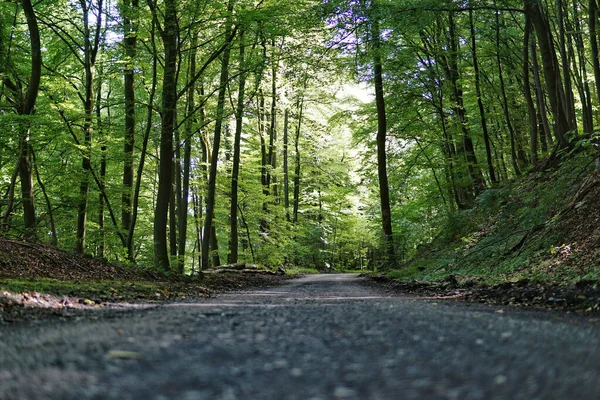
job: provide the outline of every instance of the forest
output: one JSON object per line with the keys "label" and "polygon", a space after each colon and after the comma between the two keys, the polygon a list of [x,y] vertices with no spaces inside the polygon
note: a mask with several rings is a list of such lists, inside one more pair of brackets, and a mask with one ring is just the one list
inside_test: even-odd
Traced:
{"label": "forest", "polygon": [[[598,38],[599,13],[596,0],[209,0],[3,0],[0,7],[0,236],[49,245],[125,265],[133,264],[175,274],[196,274],[212,266],[240,263],[327,270],[395,269],[405,265],[430,242],[454,235],[478,218],[489,222],[489,214],[474,216],[473,209],[506,203],[509,185],[583,156],[566,182],[580,182],[596,154],[594,130],[599,121],[600,69]],[[508,247],[518,251],[540,229],[539,215],[512,213],[511,219],[535,219]],[[544,187],[532,185],[526,207],[567,197],[562,186],[550,200]],[[575,190],[574,199],[580,201],[582,191]]]}

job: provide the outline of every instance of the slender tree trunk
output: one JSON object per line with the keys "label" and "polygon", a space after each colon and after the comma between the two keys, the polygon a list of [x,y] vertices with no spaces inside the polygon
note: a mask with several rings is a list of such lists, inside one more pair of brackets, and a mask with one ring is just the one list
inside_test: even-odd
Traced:
{"label": "slender tree trunk", "polygon": [[[187,109],[183,163],[183,171],[182,190],[180,196],[179,219],[178,268],[179,275],[184,273],[187,236],[188,216],[190,184],[191,157],[193,133],[193,127],[195,120],[193,115],[195,107],[195,95],[196,87],[194,83],[188,90],[187,97]],[[189,77],[196,76],[196,62],[198,33],[193,33],[191,47],[189,58]]]}
{"label": "slender tree trunk", "polygon": [[542,149],[544,152],[548,149],[543,146],[546,142],[552,143],[552,136],[550,127],[547,116],[547,110],[544,91],[541,82],[541,78],[539,72],[539,68],[537,52],[535,41],[535,37],[531,37],[531,41],[530,45],[531,53],[532,67],[536,92],[536,96],[538,109],[538,116],[539,124],[542,128],[540,131],[540,137],[543,137],[542,144]]}
{"label": "slender tree trunk", "polygon": [[283,142],[283,155],[284,195],[284,207],[286,211],[286,217],[288,221],[290,221],[289,206],[290,206],[289,197],[289,175],[288,154],[288,150],[289,140],[288,136],[289,122],[289,110],[287,107],[284,113]]}
{"label": "slender tree trunk", "polygon": [[137,34],[137,25],[135,21],[137,20],[139,8],[138,0],[125,0],[122,4],[121,14],[123,18],[125,59],[124,62],[124,88],[125,110],[125,127],[123,147],[124,160],[123,163],[123,175],[122,180],[123,186],[123,190],[121,202],[121,224],[124,231],[128,232],[132,224],[132,215],[133,211],[132,196],[132,192],[134,181],[134,168],[133,164],[134,160],[135,138],[135,87],[134,68],[136,60]]}
{"label": "slender tree trunk", "polygon": [[300,143],[300,139],[304,105],[303,97],[299,97],[297,106],[298,110],[298,119],[296,128],[295,143],[294,141],[295,151],[295,166],[293,182],[294,183],[293,204],[293,222],[295,225],[298,221],[299,207],[300,183],[301,163]]}
{"label": "slender tree trunk", "polygon": [[[584,133],[591,133],[593,130],[593,114],[591,96],[588,80],[586,53],[581,34],[576,34],[569,42],[569,50],[571,57],[573,68],[582,109],[582,116]],[[573,0],[573,17],[572,22],[567,18],[568,29],[572,32],[581,32],[582,27],[580,23],[577,0]],[[573,41],[575,44],[575,50],[573,47]]]}
{"label": "slender tree trunk", "polygon": [[[200,219],[204,216],[202,204],[206,207],[205,199],[206,201],[206,186],[208,183],[208,164],[209,152],[207,132],[202,129],[201,134],[201,180],[203,184],[203,189],[198,190],[199,196],[199,207],[198,214]],[[204,85],[201,81],[200,89],[201,103],[202,105],[199,110],[199,119],[200,117],[199,125],[204,129],[206,118],[203,103],[204,105],[205,93]],[[207,233],[203,231],[203,227],[200,233],[201,237],[201,242],[199,247],[201,252],[199,261],[201,270],[209,268],[209,263],[203,264],[204,260],[202,250],[202,244]],[[206,255],[206,260],[208,260],[209,255]]]}
{"label": "slender tree trunk", "polygon": [[[33,172],[32,163],[32,147],[30,141],[30,121],[28,121],[25,127],[21,128],[19,143],[19,173],[21,185],[21,196],[24,216],[25,238],[31,240],[37,239],[34,197]],[[41,77],[41,71],[42,61],[40,35],[36,16],[30,0],[22,0],[22,6],[27,21],[31,50],[31,73],[26,94],[20,112],[21,115],[29,116],[33,114],[39,88]]]}
{"label": "slender tree trunk", "polygon": [[[177,70],[177,17],[176,0],[165,0],[164,25],[161,32],[164,48],[164,66],[162,96],[162,115],[159,159],[159,173],[158,188],[154,220],[154,263],[156,268],[165,271],[170,271],[169,252],[167,238],[168,213],[172,189],[173,139],[174,122],[177,100],[177,88],[176,84]],[[154,18],[157,18],[157,10],[153,9]]]}
{"label": "slender tree trunk", "polygon": [[492,184],[497,184],[498,182],[494,168],[491,150],[490,140],[484,107],[482,99],[480,79],[479,64],[477,54],[477,50],[475,34],[475,28],[473,18],[473,11],[470,9],[469,14],[470,27],[472,56],[474,69],[477,100],[480,116],[485,147],[488,170]]}
{"label": "slender tree trunk", "polygon": [[[177,257],[177,211],[177,202],[178,202],[176,193],[178,193],[177,187],[173,187],[170,194],[169,207],[169,228],[168,232],[169,248],[170,259],[176,259]],[[173,178],[173,182],[179,181],[179,176],[177,176],[179,169],[177,164],[178,156],[173,161],[172,169],[174,174]],[[179,144],[179,140],[176,140],[175,143]]]}
{"label": "slender tree trunk", "polygon": [[485,189],[485,183],[476,158],[474,146],[468,127],[467,118],[463,97],[463,92],[459,80],[457,57],[459,49],[458,40],[455,30],[454,15],[451,11],[449,17],[449,39],[451,51],[448,60],[448,71],[454,99],[453,110],[457,118],[462,134],[462,149],[472,183],[473,193],[475,196]]}
{"label": "slender tree trunk", "polygon": [[[133,196],[131,220],[127,234],[126,242],[128,258],[130,261],[134,261],[134,248],[133,237],[137,220],[139,200],[141,184],[147,151],[148,142],[152,128],[153,110],[153,106],[157,83],[157,71],[158,57],[153,57],[152,72],[152,81],[149,96],[147,110],[146,126],[142,143],[142,148],[140,154],[140,160],[138,165]],[[153,20],[150,42],[151,42],[154,54],[156,55],[155,38],[155,20]]]}
{"label": "slender tree trunk", "polygon": [[387,170],[386,145],[387,123],[383,85],[383,77],[380,40],[380,29],[379,20],[376,18],[372,23],[373,59],[375,95],[377,114],[377,135],[376,139],[377,147],[377,159],[380,200],[384,245],[386,269],[395,266],[395,254],[389,193]]}
{"label": "slender tree trunk", "polygon": [[568,142],[565,135],[568,131],[576,129],[569,121],[566,109],[565,104],[562,98],[563,91],[562,80],[559,73],[558,63],[553,44],[550,28],[541,4],[539,0],[524,0],[524,9],[530,16],[535,29],[540,49],[543,69],[547,89],[547,93],[550,100],[555,123],[555,128],[554,133],[561,147],[568,147]]}
{"label": "slender tree trunk", "polygon": [[[276,141],[277,139],[277,68],[275,64],[277,60],[274,60],[272,67],[271,90],[271,104],[269,134],[269,138],[268,161],[270,168],[269,167],[268,185],[272,184],[272,192],[275,205],[278,201],[278,193],[277,178],[275,173],[277,166]],[[273,40],[272,47],[274,50],[275,44]]]}
{"label": "slender tree trunk", "polygon": [[50,243],[51,245],[56,247],[58,244],[58,239],[56,230],[55,223],[54,215],[52,205],[45,186],[41,179],[35,154],[35,152],[32,152],[33,167],[35,171],[37,183],[41,190],[45,200],[50,226],[50,232],[51,236]]}
{"label": "slender tree trunk", "polygon": [[526,14],[523,47],[523,82],[525,98],[526,100],[530,125],[530,151],[532,164],[536,164],[538,160],[538,127],[537,116],[531,92],[529,67],[529,52],[530,40],[531,24],[530,17]]}
{"label": "slender tree trunk", "polygon": [[105,204],[103,194],[105,192],[106,184],[107,160],[107,148],[105,139],[103,136],[103,130],[101,106],[102,92],[102,79],[101,79],[103,72],[101,68],[99,70],[99,76],[97,89],[95,106],[96,120],[96,125],[101,144],[100,157],[100,177],[99,175],[100,193],[98,196],[99,205],[98,210],[98,217],[99,239],[97,256],[101,257],[105,257],[106,252],[105,221]]}
{"label": "slender tree trunk", "polygon": [[[221,131],[223,120],[226,88],[229,77],[229,71],[230,43],[228,43],[223,53],[221,65],[220,83],[218,95],[214,135],[213,140],[212,156],[210,166],[209,177],[206,200],[206,212],[204,228],[205,233],[202,244],[202,265],[208,265],[209,257],[210,239],[212,235],[206,233],[212,232],[215,206],[215,200],[217,169],[218,158],[221,138]],[[228,15],[225,30],[225,37],[230,38],[232,31],[232,16],[234,1],[229,0],[227,9]],[[211,251],[218,253],[214,247]]]}
{"label": "slender tree trunk", "polygon": [[598,46],[598,30],[597,26],[598,18],[598,9],[597,5],[596,0],[589,0],[589,13],[588,24],[590,35],[591,56],[593,68],[595,85],[596,94],[596,98],[599,103],[600,101],[600,62]]}
{"label": "slender tree trunk", "polygon": [[516,176],[520,176],[521,172],[519,165],[519,159],[517,153],[517,141],[516,134],[511,121],[503,74],[503,72],[500,54],[500,28],[499,13],[495,13],[496,55],[496,64],[497,64],[501,95],[502,99],[502,107],[507,128],[509,132],[512,165]]}
{"label": "slender tree trunk", "polygon": [[100,39],[100,34],[102,23],[102,0],[98,1],[98,14],[96,18],[95,40],[92,43],[91,33],[89,23],[89,8],[86,0],[80,0],[80,4],[83,12],[83,20],[84,46],[83,50],[84,66],[84,84],[85,90],[84,99],[84,122],[82,128],[84,138],[83,145],[85,149],[83,153],[82,164],[83,176],[80,183],[80,196],[78,210],[77,230],[76,239],[76,252],[84,255],[86,244],[86,231],[88,199],[90,182],[92,136],[93,132],[94,98],[94,67]]}
{"label": "slender tree trunk", "polygon": [[569,59],[566,48],[566,41],[565,22],[563,0],[556,0],[556,5],[559,34],[559,47],[561,59],[563,77],[564,91],[562,95],[564,99],[566,117],[572,127],[576,127],[577,123],[576,119],[574,101],[570,72]]}
{"label": "slender tree trunk", "polygon": [[[262,89],[258,89],[258,111],[257,109],[258,130],[260,138],[261,158],[261,175],[262,193],[264,197],[262,209],[264,210],[260,220],[260,231],[263,233],[267,232],[268,228],[267,218],[268,208],[268,202],[267,200],[270,193],[270,183],[269,162],[265,130],[266,122],[265,100]],[[260,87],[260,82],[256,85]]]}
{"label": "slender tree trunk", "polygon": [[213,223],[211,227],[210,234],[210,253],[211,267],[215,268],[221,265],[219,250],[217,233],[215,224]]}
{"label": "slender tree trunk", "polygon": [[237,105],[235,112],[236,126],[233,147],[233,161],[231,177],[231,193],[230,216],[230,233],[228,262],[232,264],[238,262],[238,253],[239,241],[237,212],[238,214],[238,192],[241,145],[241,137],[243,125],[246,77],[245,66],[245,53],[244,32],[240,29],[239,38],[240,43],[239,54],[239,64],[242,71],[239,77]]}

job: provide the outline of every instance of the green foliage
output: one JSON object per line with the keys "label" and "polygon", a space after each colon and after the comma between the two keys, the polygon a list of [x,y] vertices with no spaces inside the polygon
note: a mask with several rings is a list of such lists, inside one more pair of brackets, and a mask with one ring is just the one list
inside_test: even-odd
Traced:
{"label": "green foliage", "polygon": [[[587,228],[576,228],[570,218],[581,218],[563,214],[565,209],[580,190],[588,175],[594,173],[593,161],[596,156],[590,151],[576,151],[564,159],[558,169],[532,174],[503,188],[491,189],[482,193],[474,209],[449,214],[446,227],[434,241],[420,248],[416,255],[404,268],[389,273],[392,278],[403,280],[440,280],[452,275],[464,280],[475,277],[490,283],[523,280],[550,282],[556,284],[566,284],[599,277],[599,269],[595,263],[590,263],[589,249],[578,254],[579,243],[573,241],[565,243],[565,238],[584,234]],[[576,229],[584,229],[580,234]]]}

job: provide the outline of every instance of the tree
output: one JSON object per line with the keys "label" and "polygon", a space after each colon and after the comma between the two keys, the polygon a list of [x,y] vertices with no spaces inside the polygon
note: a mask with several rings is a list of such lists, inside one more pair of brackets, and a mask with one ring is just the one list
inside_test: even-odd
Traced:
{"label": "tree", "polygon": [[[169,253],[167,243],[168,214],[172,188],[173,138],[174,123],[177,103],[177,45],[178,29],[176,0],[165,0],[163,22],[162,27],[157,23],[164,47],[164,68],[162,90],[162,101],[160,147],[160,158],[157,196],[154,217],[154,263],[155,267],[164,271],[170,271]],[[159,15],[156,2],[147,0],[148,5],[152,11],[154,20],[158,20]]]}
{"label": "tree", "polygon": [[373,45],[373,61],[375,93],[377,114],[377,165],[379,184],[379,188],[383,234],[384,251],[387,256],[386,262],[390,265],[384,268],[393,267],[395,263],[394,244],[392,228],[392,219],[390,206],[389,191],[387,172],[387,155],[386,146],[387,122],[384,93],[383,88],[383,72],[381,50],[380,42],[381,38],[379,17],[376,13],[371,23],[371,38]]}

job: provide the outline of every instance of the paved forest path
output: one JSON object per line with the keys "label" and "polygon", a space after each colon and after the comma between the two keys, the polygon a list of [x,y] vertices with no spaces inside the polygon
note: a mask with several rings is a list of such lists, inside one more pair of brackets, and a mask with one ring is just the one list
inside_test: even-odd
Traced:
{"label": "paved forest path", "polygon": [[207,301],[192,303],[171,303],[148,309],[100,311],[97,316],[0,326],[0,399],[314,399],[600,399],[600,323],[562,313],[530,311],[389,295],[352,274],[307,276],[268,290],[224,294]]}

